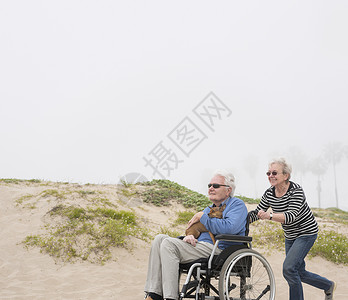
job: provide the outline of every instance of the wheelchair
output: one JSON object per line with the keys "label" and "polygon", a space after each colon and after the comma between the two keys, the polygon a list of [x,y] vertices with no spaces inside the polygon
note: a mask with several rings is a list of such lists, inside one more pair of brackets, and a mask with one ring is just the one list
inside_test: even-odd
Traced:
{"label": "wheelchair", "polygon": [[[179,271],[179,296],[179,300],[186,299],[190,299],[203,300],[207,299],[222,300],[256,300],[260,299],[267,300],[275,300],[275,278],[271,266],[263,256],[252,248],[252,237],[248,236],[249,232],[250,214],[253,212],[249,212],[247,218],[245,236],[221,234],[216,236],[216,241],[210,257],[201,259],[185,264],[180,264]],[[238,245],[233,245],[223,250],[220,254],[215,255],[218,245],[222,241],[227,241],[239,243]]]}

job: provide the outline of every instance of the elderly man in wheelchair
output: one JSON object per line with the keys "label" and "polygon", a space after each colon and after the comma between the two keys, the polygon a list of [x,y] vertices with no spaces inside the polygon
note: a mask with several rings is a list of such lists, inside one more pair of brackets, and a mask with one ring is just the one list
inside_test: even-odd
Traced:
{"label": "elderly man in wheelchair", "polygon": [[[208,232],[202,232],[197,239],[192,235],[188,235],[183,238],[174,238],[161,234],[156,236],[151,247],[147,277],[145,286],[146,300],[181,299],[189,298],[202,299],[274,299],[275,286],[273,273],[267,261],[258,253],[251,249],[251,239],[248,235],[249,220],[247,210],[243,201],[233,196],[235,188],[234,176],[224,171],[215,173],[208,185],[208,197],[213,202],[211,206],[198,213],[189,221],[188,228],[199,222],[205,226]],[[210,218],[208,214],[211,208],[216,206],[223,206],[222,218]]]}

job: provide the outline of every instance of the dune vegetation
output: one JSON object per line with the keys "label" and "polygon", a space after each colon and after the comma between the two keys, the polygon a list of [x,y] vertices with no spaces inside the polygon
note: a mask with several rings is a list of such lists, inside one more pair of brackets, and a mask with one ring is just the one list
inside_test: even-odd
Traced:
{"label": "dune vegetation", "polygon": [[[195,212],[201,210],[211,203],[207,197],[169,180],[155,180],[148,182],[133,184],[124,184],[116,187],[118,197],[109,197],[100,189],[100,185],[79,185],[68,183],[54,183],[37,180],[0,179],[0,184],[4,185],[15,184],[36,185],[47,187],[38,193],[24,195],[15,200],[15,205],[22,209],[34,210],[45,201],[51,203],[44,216],[44,225],[41,231],[28,236],[21,242],[26,248],[39,247],[41,252],[46,253],[59,260],[67,262],[74,262],[79,260],[102,264],[113,258],[113,248],[122,247],[131,250],[133,246],[130,238],[140,239],[149,243],[156,233],[164,233],[174,236],[180,235],[183,227],[192,217]],[[337,264],[348,265],[348,257],[347,253],[348,243],[347,231],[348,213],[337,209],[313,209],[315,216],[319,219],[320,230],[317,241],[310,252],[309,256],[320,256]],[[126,199],[137,198],[141,206],[151,205],[159,207],[168,207],[174,202],[180,203],[186,210],[177,212],[177,216],[169,225],[158,228],[149,228],[149,225],[130,208],[125,208],[119,205],[119,197]],[[267,251],[284,250],[284,237],[279,223],[259,221],[250,225],[250,232],[253,237],[253,246]],[[260,200],[239,196],[247,204],[256,205]],[[336,229],[340,227],[340,232]]]}

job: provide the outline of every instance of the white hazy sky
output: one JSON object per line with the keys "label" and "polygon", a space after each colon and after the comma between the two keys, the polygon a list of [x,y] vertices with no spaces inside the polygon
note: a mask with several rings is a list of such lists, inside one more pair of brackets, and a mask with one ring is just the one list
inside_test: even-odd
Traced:
{"label": "white hazy sky", "polygon": [[[348,145],[347,97],[348,93],[348,1],[133,1],[102,1],[0,1],[0,177],[98,183],[117,183],[122,176],[135,171],[150,179],[154,178],[152,168],[145,165],[145,158],[154,158],[154,150],[159,143],[182,161],[165,177],[203,193],[214,169],[230,169],[237,177],[237,193],[252,197],[260,197],[269,184],[265,175],[269,160],[275,156],[285,156],[291,161],[295,149],[311,160],[321,155],[326,144],[334,142]],[[204,140],[186,156],[169,137],[185,119],[194,122]],[[196,106],[203,107],[203,100],[212,91],[231,114],[215,118],[213,131],[196,116],[193,110]],[[337,183],[340,207],[348,211],[347,158],[343,157],[337,168]],[[309,171],[300,176],[294,167],[293,180],[302,184],[311,206],[318,206],[315,175]],[[335,198],[332,165],[322,179],[322,207],[335,206]],[[252,164],[253,174],[248,173],[248,164]]]}

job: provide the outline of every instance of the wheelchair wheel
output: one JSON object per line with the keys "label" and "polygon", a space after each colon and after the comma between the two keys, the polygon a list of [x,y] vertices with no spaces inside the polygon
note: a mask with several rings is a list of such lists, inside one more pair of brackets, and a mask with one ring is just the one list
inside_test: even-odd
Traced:
{"label": "wheelchair wheel", "polygon": [[255,299],[271,300],[275,300],[275,279],[270,265],[264,257],[256,251],[249,249],[241,249],[230,255],[224,263],[220,273],[219,282],[219,294],[220,300],[231,300],[229,299],[238,300],[257,300]]}

